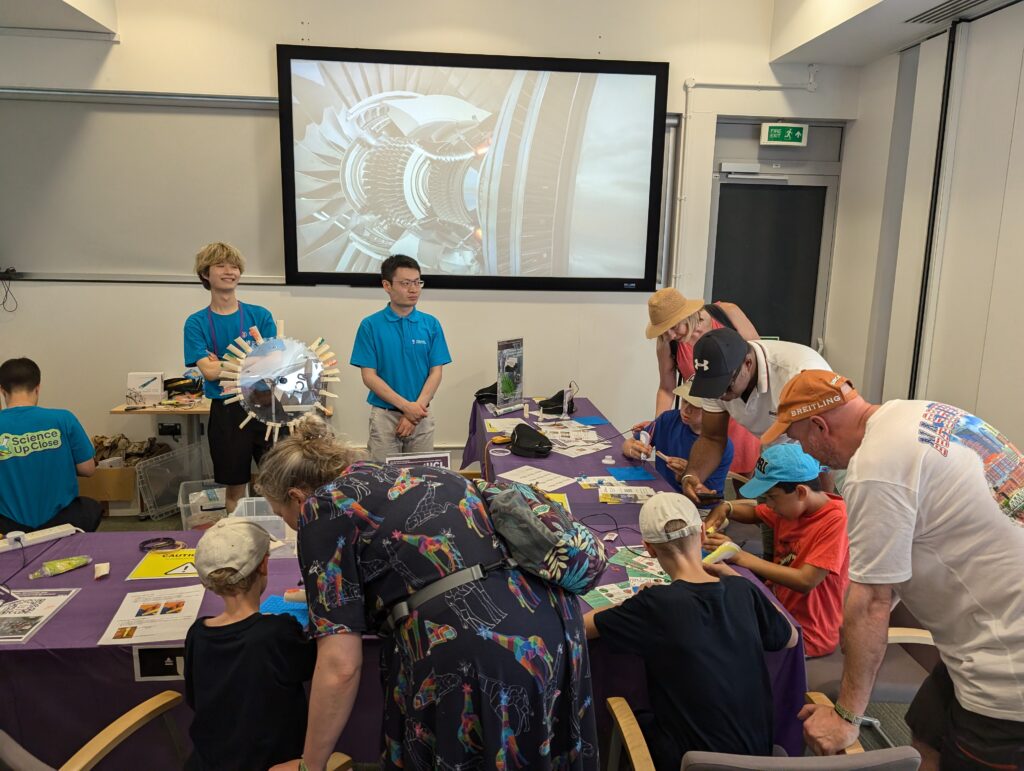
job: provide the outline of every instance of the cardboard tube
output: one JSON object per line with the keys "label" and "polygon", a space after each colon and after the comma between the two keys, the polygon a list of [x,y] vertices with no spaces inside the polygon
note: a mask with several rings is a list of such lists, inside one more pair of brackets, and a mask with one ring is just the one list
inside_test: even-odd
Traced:
{"label": "cardboard tube", "polygon": [[222,371],[225,370],[237,373],[241,371],[241,367],[238,363],[233,360],[225,360],[221,362]]}
{"label": "cardboard tube", "polygon": [[264,340],[258,329],[253,329],[253,338],[257,345],[261,345],[264,341]]}
{"label": "cardboard tube", "polygon": [[243,421],[239,425],[239,429],[244,428],[254,417],[254,413],[249,413]]}
{"label": "cardboard tube", "polygon": [[267,425],[264,440],[265,441],[269,441],[272,430],[272,425],[268,424]]}
{"label": "cardboard tube", "polygon": [[330,344],[325,342],[323,344],[317,347],[314,351],[318,357],[319,356],[330,349]]}
{"label": "cardboard tube", "polygon": [[326,409],[324,405],[319,402],[316,402],[315,405],[317,409],[326,414],[329,414],[327,409]]}
{"label": "cardboard tube", "polygon": [[320,389],[319,393],[320,395],[332,398],[337,398],[339,397],[335,394],[330,392],[323,389]]}
{"label": "cardboard tube", "polygon": [[326,361],[335,357],[336,355],[332,352],[329,351],[325,353],[319,353],[317,354],[321,361],[326,365]]}
{"label": "cardboard tube", "polygon": [[279,437],[280,424],[275,423],[273,429],[273,441],[275,444]]}
{"label": "cardboard tube", "polygon": [[284,329],[284,324],[283,320],[276,320],[277,334],[277,338],[282,338],[285,336]]}
{"label": "cardboard tube", "polygon": [[252,350],[252,346],[251,346],[240,336],[235,339],[234,343],[248,354]]}
{"label": "cardboard tube", "polygon": [[321,345],[325,342],[323,337],[318,337],[309,344],[308,348],[314,351]]}
{"label": "cardboard tube", "polygon": [[227,345],[227,350],[230,352],[240,361],[244,360],[246,358],[246,354],[241,350],[232,344]]}
{"label": "cardboard tube", "polygon": [[323,375],[331,376],[340,374],[340,369],[334,368],[332,369],[326,369],[323,371]]}
{"label": "cardboard tube", "polygon": [[240,394],[225,400],[224,403],[226,405],[241,401],[243,397]]}

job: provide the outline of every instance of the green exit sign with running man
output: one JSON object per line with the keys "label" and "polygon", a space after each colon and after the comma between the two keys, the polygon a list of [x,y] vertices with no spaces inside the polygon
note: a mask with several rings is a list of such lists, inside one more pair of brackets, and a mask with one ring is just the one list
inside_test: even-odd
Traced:
{"label": "green exit sign with running man", "polygon": [[805,124],[785,123],[761,123],[761,130],[760,145],[798,146],[802,147],[807,145],[809,126]]}

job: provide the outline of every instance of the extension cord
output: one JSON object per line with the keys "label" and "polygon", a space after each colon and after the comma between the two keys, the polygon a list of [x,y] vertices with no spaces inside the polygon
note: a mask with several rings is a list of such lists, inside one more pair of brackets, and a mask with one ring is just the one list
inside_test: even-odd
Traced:
{"label": "extension cord", "polygon": [[24,534],[17,540],[6,538],[0,539],[0,553],[23,547],[27,547],[69,536],[80,531],[70,524],[62,524],[57,526]]}

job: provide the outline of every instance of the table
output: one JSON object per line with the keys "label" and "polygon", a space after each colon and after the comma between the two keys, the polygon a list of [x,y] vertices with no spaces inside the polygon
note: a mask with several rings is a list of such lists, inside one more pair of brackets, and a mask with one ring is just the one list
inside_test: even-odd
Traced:
{"label": "table", "polygon": [[[142,556],[137,547],[142,539],[168,534],[193,547],[202,533],[195,531],[159,533],[147,532],[85,533],[27,548],[27,565],[8,582],[11,588],[82,588],[77,594],[24,645],[0,645],[0,726],[47,764],[58,767],[98,731],[136,704],[166,689],[184,692],[184,681],[135,682],[131,646],[96,646],[126,592],[191,585],[193,581],[177,579],[124,582],[125,577]],[[378,666],[379,640],[367,638],[359,701],[338,744],[359,760],[374,761],[378,758],[383,701]],[[152,771],[179,769],[163,721],[155,721],[131,737],[105,760],[109,768],[145,768]],[[91,566],[59,576],[31,581],[26,576],[43,561],[86,553],[97,562],[110,562],[112,571],[107,578],[94,582]],[[270,559],[267,594],[279,594],[299,584],[300,575],[296,558]],[[21,565],[21,552],[0,553],[0,579],[9,575]],[[187,747],[192,712],[185,705],[169,713],[176,719]],[[199,615],[216,615],[222,607],[219,597],[207,591]]]}
{"label": "table", "polygon": [[[610,423],[594,426],[599,436],[609,438],[611,449],[575,458],[554,454],[538,459],[509,455],[484,457],[489,435],[484,422],[492,416],[484,405],[474,402],[470,417],[469,433],[463,454],[463,466],[479,459],[483,471],[492,477],[527,464],[573,478],[583,475],[608,475],[608,467],[600,461],[608,453],[616,460],[615,466],[640,466],[641,462],[623,457],[620,450],[623,436]],[[803,705],[806,683],[802,639],[796,647],[778,652],[766,652],[765,657],[772,683],[775,720],[775,743],[783,747],[792,756],[803,755],[802,723],[795,717]],[[601,705],[597,711],[599,733],[611,729],[610,717],[604,705],[608,696],[624,696],[634,709],[649,707],[643,663],[638,657],[611,654],[599,639],[589,644],[595,705]],[[574,516],[593,530],[603,533],[613,529],[620,534],[615,544],[627,543],[634,545],[640,542],[638,523],[640,505],[636,504],[599,504],[597,489],[587,490],[573,484],[557,491],[567,495]],[[644,464],[657,478],[653,480],[623,483],[651,487],[658,491],[669,491],[674,488],[654,470],[654,463]],[[627,580],[626,569],[610,563],[599,584],[615,583]],[[800,627],[766,587],[748,571],[738,568],[739,572],[755,583],[789,619],[795,626]],[[589,399],[575,398],[577,410],[572,417],[602,415]],[[536,426],[538,416],[532,410],[528,422]],[[516,417],[518,413],[511,413],[499,417]],[[607,550],[614,553],[615,545]]]}
{"label": "table", "polygon": [[116,415],[135,415],[184,416],[183,443],[189,444],[199,441],[202,417],[208,417],[210,412],[210,400],[202,399],[193,406],[189,407],[177,407],[157,405],[142,407],[135,407],[129,411],[125,411],[129,404],[121,404],[112,408],[109,414]]}

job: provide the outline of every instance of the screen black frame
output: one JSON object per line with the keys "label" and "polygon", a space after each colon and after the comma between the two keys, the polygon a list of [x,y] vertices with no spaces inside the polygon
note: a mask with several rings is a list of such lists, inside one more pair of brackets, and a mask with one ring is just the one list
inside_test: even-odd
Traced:
{"label": "screen black frame", "polygon": [[277,61],[286,285],[329,284],[355,286],[380,286],[379,274],[300,271],[298,267],[295,198],[294,147],[291,78],[291,61],[296,60],[313,60],[429,66],[647,75],[655,77],[655,108],[652,117],[651,160],[645,268],[643,278],[524,277],[424,274],[432,288],[493,289],[550,291],[629,291],[652,292],[656,287],[662,189],[669,64],[665,62],[628,61],[405,51],[277,44]]}

